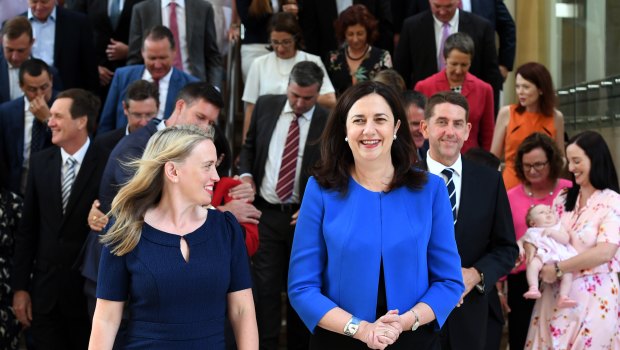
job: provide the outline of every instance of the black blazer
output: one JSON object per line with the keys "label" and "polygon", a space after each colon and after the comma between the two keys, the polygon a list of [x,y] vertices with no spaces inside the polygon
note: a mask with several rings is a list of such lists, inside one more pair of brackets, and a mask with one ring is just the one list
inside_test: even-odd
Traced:
{"label": "black blazer", "polygon": [[[404,79],[407,87],[413,88],[417,82],[426,78],[438,72],[433,17],[431,11],[425,11],[404,21],[399,42],[394,54],[394,66]],[[503,80],[499,71],[495,41],[495,35],[491,26],[488,21],[476,15],[463,11],[459,11],[459,32],[464,32],[472,37],[475,47],[475,52],[470,69],[470,73],[490,84],[496,92],[500,90]]]}
{"label": "black blazer", "polygon": [[[64,89],[77,88],[81,88],[96,92],[99,85],[99,79],[93,41],[93,31],[86,15],[78,12],[66,9],[61,6],[56,6],[56,12],[57,16],[55,32],[54,57],[54,65],[59,72],[63,85]],[[23,12],[21,16],[27,16],[27,12]]]}
{"label": "black blazer", "polygon": [[[8,63],[3,55],[3,50],[0,50],[0,104],[7,102],[11,100],[10,95],[10,89],[9,72]],[[63,85],[59,75],[54,67],[50,67],[50,72],[52,75],[53,88],[57,91],[63,91]]]}
{"label": "black blazer", "polygon": [[[499,38],[498,58],[499,64],[505,66],[512,71],[514,63],[516,47],[516,28],[515,23],[503,0],[471,0],[471,12],[488,20],[492,27],[497,33]],[[415,0],[411,1],[397,0],[392,0],[394,14],[400,14],[405,17],[399,18],[398,31],[402,26],[404,19],[430,9],[428,0]],[[398,11],[394,10],[394,2],[399,6]]]}
{"label": "black blazer", "polygon": [[93,201],[96,197],[102,169],[105,164],[101,159],[95,145],[91,142],[74,183],[65,213],[62,209],[61,186],[62,159],[59,147],[53,146],[32,156],[22,218],[15,240],[14,267],[12,275],[12,286],[14,290],[25,290],[30,292],[34,311],[40,313],[49,313],[56,307],[62,307],[64,312],[73,315],[86,313],[85,299],[83,293],[83,280],[78,271],[71,268],[75,261],[89,231],[87,216]]}
{"label": "black blazer", "polygon": [[[260,188],[265,169],[265,165],[269,149],[269,144],[281,112],[288,101],[286,95],[263,95],[257,101],[251,119],[250,127],[240,154],[239,174],[251,173],[256,186]],[[313,113],[304,150],[299,188],[301,201],[309,176],[311,168],[320,157],[320,152],[318,140],[324,128],[328,115],[328,111],[317,104]]]}
{"label": "black blazer", "polygon": [[442,343],[450,345],[445,349],[458,350],[484,350],[489,312],[489,293],[496,290],[492,287],[500,277],[508,274],[514,266],[518,253],[510,208],[501,173],[491,168],[463,159],[461,194],[457,222],[455,226],[455,236],[461,261],[463,267],[474,267],[484,275],[485,292],[481,293],[475,288],[466,296],[463,305],[453,310],[441,331]]}
{"label": "black blazer", "polygon": [[133,6],[144,0],[125,0],[117,27],[113,28],[108,12],[108,1],[96,0],[77,0],[68,8],[86,14],[93,27],[95,51],[96,61],[98,65],[107,67],[113,71],[117,68],[126,65],[126,60],[116,61],[110,61],[107,59],[106,50],[111,38],[112,39],[128,44],[131,17]]}
{"label": "black blazer", "polygon": [[[335,34],[334,23],[338,17],[336,1],[332,0],[302,0],[300,4],[299,19],[307,52],[320,56],[325,62],[329,51],[338,49],[338,43]],[[391,6],[390,1],[382,0],[353,0],[353,4],[361,4],[366,6],[370,13],[372,13],[379,22],[378,29],[379,33],[379,37],[373,45],[391,52],[393,52],[393,39],[394,33]]]}

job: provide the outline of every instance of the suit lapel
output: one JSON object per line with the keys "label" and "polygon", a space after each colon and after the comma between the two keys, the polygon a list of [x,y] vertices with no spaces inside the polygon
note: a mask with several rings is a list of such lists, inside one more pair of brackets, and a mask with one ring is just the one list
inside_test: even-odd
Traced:
{"label": "suit lapel", "polygon": [[0,100],[10,101],[10,83],[8,73],[8,62],[4,58],[0,52],[0,82],[6,82],[6,84],[0,84]]}
{"label": "suit lapel", "polygon": [[307,169],[308,165],[310,165],[306,163],[312,158],[308,156],[308,152],[312,151],[314,147],[316,142],[319,138],[322,132],[325,125],[324,116],[319,112],[319,108],[318,104],[317,104],[313,113],[306,140],[306,143],[304,147],[304,154],[302,160],[302,169]]}
{"label": "suit lapel", "polygon": [[[92,175],[96,166],[97,154],[91,140],[91,142],[86,153],[82,164],[72,187],[70,195],[65,212],[66,213],[71,213],[83,191],[93,176]],[[70,215],[63,215],[63,225],[67,217]]]}
{"label": "suit lapel", "polygon": [[48,182],[51,205],[49,206],[49,210],[54,211],[53,215],[58,218],[63,218],[62,204],[61,185],[62,163],[62,158],[60,152],[60,147],[54,146],[55,149],[51,156],[46,159],[47,163],[45,169],[51,170],[46,174],[38,174],[36,175],[48,177]]}
{"label": "suit lapel", "polygon": [[[67,31],[64,27],[65,23],[63,18],[64,16],[63,10],[60,6],[56,5],[56,22],[54,48],[54,67],[60,67],[60,63],[61,61],[60,57],[62,52],[61,48],[61,44],[64,40],[68,40],[64,36],[70,31],[70,27]],[[79,54],[77,53],[67,53],[73,55]]]}
{"label": "suit lapel", "polygon": [[457,217],[457,222],[455,226],[455,235],[458,242],[458,238],[464,235],[466,219],[468,217],[474,217],[469,214],[470,209],[476,207],[472,201],[476,199],[476,191],[475,178],[469,163],[464,159],[462,157],[462,166],[461,189],[459,207]]}
{"label": "suit lapel", "polygon": [[[185,1],[186,25],[186,42],[191,44],[192,40],[192,33],[195,31],[191,29],[194,23],[193,19],[195,17],[193,16],[188,16],[187,14],[197,13],[195,9],[194,10],[194,5],[195,3],[191,0],[187,0]],[[180,48],[182,44],[178,43],[177,42],[177,47]]]}

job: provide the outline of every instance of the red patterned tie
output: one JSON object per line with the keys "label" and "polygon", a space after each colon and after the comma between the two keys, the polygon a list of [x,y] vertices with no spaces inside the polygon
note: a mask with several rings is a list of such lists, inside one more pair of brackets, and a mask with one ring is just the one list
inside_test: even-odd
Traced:
{"label": "red patterned tie", "polygon": [[296,169],[299,150],[299,129],[298,118],[302,115],[295,115],[291,121],[282,157],[282,160],[276,187],[276,193],[282,202],[284,202],[292,196],[294,187]]}
{"label": "red patterned tie", "polygon": [[180,45],[178,26],[176,14],[176,8],[177,4],[172,0],[170,3],[170,12],[169,25],[175,41],[176,46],[176,50],[175,55],[173,61],[173,66],[179,70],[183,71],[183,67],[181,59],[181,43]]}

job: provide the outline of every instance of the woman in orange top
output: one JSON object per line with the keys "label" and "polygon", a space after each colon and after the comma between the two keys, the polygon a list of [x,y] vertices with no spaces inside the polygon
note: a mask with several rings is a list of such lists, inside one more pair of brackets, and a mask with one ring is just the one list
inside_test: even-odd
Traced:
{"label": "woman in orange top", "polygon": [[503,173],[503,179],[507,190],[521,183],[516,175],[514,168],[514,159],[519,146],[526,137],[535,132],[544,133],[555,140],[560,150],[564,155],[564,121],[562,113],[555,108],[556,98],[550,73],[541,63],[529,62],[519,67],[516,72],[516,93],[520,103],[502,107],[498,114],[491,148],[491,152],[501,159],[503,157],[505,161],[505,167]]}

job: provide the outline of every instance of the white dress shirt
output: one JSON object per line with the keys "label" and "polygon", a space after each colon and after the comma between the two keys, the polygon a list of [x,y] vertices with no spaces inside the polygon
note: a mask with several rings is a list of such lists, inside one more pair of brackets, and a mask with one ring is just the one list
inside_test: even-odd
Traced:
{"label": "white dress shirt", "polygon": [[[161,120],[165,119],[170,116],[164,116],[164,115],[169,87],[170,79],[174,68],[171,67],[170,71],[163,77],[159,80],[158,84],[159,88],[158,87],[159,95],[159,108],[158,113],[156,117]],[[145,68],[144,72],[142,76],[142,79],[152,83],[155,83],[149,71]],[[175,96],[171,98],[177,98]]]}
{"label": "white dress shirt", "polygon": [[20,186],[23,194],[25,192],[26,182],[29,168],[30,156],[31,152],[30,151],[32,139],[32,128],[35,117],[29,109],[30,104],[25,95],[24,98],[24,140],[23,155],[22,172],[22,176]]}
{"label": "white dress shirt", "polygon": [[[339,15],[345,10],[349,7],[353,5],[353,1],[351,0],[336,0],[336,4],[338,15]],[[332,0],[328,0],[330,1]]]}
{"label": "white dress shirt", "polygon": [[19,80],[19,68],[12,67],[12,65],[7,61],[9,81],[9,87],[10,99],[13,100],[18,98],[24,94],[20,87]]}
{"label": "white dress shirt", "polygon": [[[176,5],[176,16],[178,29],[179,41],[176,45],[178,51],[180,48],[181,60],[183,67],[183,71],[192,74],[189,70],[189,59],[187,39],[185,4],[185,0],[175,0]],[[170,6],[171,0],[161,0],[162,8],[162,24],[170,29]]]}
{"label": "white dress shirt", "polygon": [[453,174],[452,178],[455,186],[456,198],[456,204],[457,216],[460,205],[460,201],[462,184],[462,159],[460,154],[458,158],[451,166],[446,166],[438,162],[432,158],[428,150],[426,159],[428,170],[431,173],[437,175],[443,178],[447,182],[446,176],[442,174],[442,171],[447,168],[453,169]]}
{"label": "white dress shirt", "polygon": [[50,15],[45,22],[39,21],[32,13],[31,9],[28,9],[27,16],[32,26],[34,39],[35,39],[32,50],[32,56],[43,60],[50,66],[54,65],[55,32],[56,20],[56,8],[55,6]]}
{"label": "white dress shirt", "polygon": [[[255,184],[260,187],[260,195],[268,202],[272,204],[277,204],[282,202],[276,192],[276,188],[284,149],[290,125],[294,117],[294,113],[290,105],[287,101],[279,117],[270,141],[263,179],[261,184]],[[297,158],[293,195],[287,201],[287,203],[299,203],[300,199],[299,183],[299,179],[301,172],[303,156],[309,128],[315,107],[298,118],[299,130],[299,150]]]}

